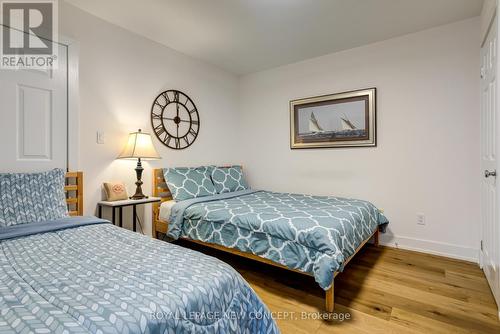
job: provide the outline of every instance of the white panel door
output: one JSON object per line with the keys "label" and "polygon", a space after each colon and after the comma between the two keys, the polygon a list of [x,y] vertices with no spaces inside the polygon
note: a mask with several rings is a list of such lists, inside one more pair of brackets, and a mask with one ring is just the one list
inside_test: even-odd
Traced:
{"label": "white panel door", "polygon": [[481,183],[481,194],[482,252],[481,256],[483,269],[496,299],[500,303],[500,277],[499,272],[500,248],[499,209],[500,205],[497,187],[497,170],[499,146],[498,142],[499,138],[498,134],[499,124],[497,96],[498,98],[497,75],[497,19],[495,18],[490,31],[481,50],[481,164],[483,173]]}
{"label": "white panel door", "polygon": [[0,172],[15,172],[48,170],[55,167],[66,168],[67,152],[67,112],[68,108],[67,79],[67,57],[66,46],[55,44],[59,49],[59,65],[57,70],[0,70]]}

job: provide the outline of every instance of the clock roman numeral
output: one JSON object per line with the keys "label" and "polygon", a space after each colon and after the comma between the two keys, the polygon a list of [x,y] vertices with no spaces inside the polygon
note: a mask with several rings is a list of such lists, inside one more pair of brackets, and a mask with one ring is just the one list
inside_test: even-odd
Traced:
{"label": "clock roman numeral", "polygon": [[158,137],[164,133],[166,132],[163,126],[163,124],[161,124],[157,126],[154,129],[154,130]]}
{"label": "clock roman numeral", "polygon": [[194,137],[198,136],[197,135],[196,131],[193,131],[195,130],[191,128],[189,131],[189,135],[190,134]]}
{"label": "clock roman numeral", "polygon": [[184,140],[186,144],[186,147],[189,146],[189,141],[186,135],[185,137],[183,137]]}
{"label": "clock roman numeral", "polygon": [[174,100],[175,102],[179,102],[179,93],[178,92],[174,92]]}
{"label": "clock roman numeral", "polygon": [[163,95],[165,99],[167,104],[171,103],[170,102],[170,100],[168,96],[167,92],[165,92],[161,95]]}
{"label": "clock roman numeral", "polygon": [[180,148],[180,139],[179,138],[175,138],[175,145],[176,149]]}
{"label": "clock roman numeral", "polygon": [[[158,106],[162,109],[166,106],[161,104],[157,101],[156,99],[154,103],[156,107],[157,106]],[[168,105],[168,100],[167,103]]]}
{"label": "clock roman numeral", "polygon": [[152,117],[153,119],[157,119],[161,120],[162,116],[154,113],[153,112]]}
{"label": "clock roman numeral", "polygon": [[163,140],[164,143],[166,143],[170,142],[171,137],[170,136],[167,132],[165,132],[165,136]]}

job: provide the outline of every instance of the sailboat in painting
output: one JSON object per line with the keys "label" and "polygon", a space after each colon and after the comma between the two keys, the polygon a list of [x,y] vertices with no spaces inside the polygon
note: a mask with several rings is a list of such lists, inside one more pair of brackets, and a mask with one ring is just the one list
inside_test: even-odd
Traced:
{"label": "sailboat in painting", "polygon": [[366,136],[366,130],[357,128],[353,122],[344,114],[344,115],[338,118],[340,122],[340,128],[333,130],[325,130],[326,127],[322,126],[318,120],[313,112],[311,112],[308,122],[308,132],[303,133],[299,133],[299,138],[305,141],[312,140],[316,141],[352,138],[361,138]]}
{"label": "sailboat in painting", "polygon": [[309,121],[309,131],[313,133],[324,132],[323,128],[320,126],[314,114],[314,112],[311,112],[311,115]]}
{"label": "sailboat in painting", "polygon": [[344,113],[344,117],[339,118],[341,119],[342,130],[345,131],[352,131],[357,129],[352,122],[348,119],[346,115]]}

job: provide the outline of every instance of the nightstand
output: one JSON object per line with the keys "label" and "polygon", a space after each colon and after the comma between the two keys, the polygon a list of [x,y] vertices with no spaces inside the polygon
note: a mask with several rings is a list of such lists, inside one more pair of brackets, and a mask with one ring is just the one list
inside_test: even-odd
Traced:
{"label": "nightstand", "polygon": [[161,198],[156,197],[143,198],[145,199],[136,200],[128,199],[130,200],[108,201],[102,201],[98,202],[98,214],[99,218],[102,218],[102,207],[104,206],[112,208],[112,223],[116,226],[116,208],[119,212],[119,217],[118,226],[123,228],[123,207],[132,206],[133,208],[133,231],[135,232],[137,228],[137,205],[141,205],[151,203],[161,202]]}

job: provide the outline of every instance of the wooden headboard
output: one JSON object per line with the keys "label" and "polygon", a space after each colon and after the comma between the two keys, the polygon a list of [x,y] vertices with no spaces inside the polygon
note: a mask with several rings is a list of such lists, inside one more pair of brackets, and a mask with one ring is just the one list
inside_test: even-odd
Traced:
{"label": "wooden headboard", "polygon": [[161,203],[173,199],[170,191],[164,177],[163,169],[159,168],[160,169],[153,169],[153,197],[161,197],[161,202],[152,203],[152,232],[153,238],[157,238],[157,232],[166,233],[168,227],[167,222],[162,222],[159,217],[159,212]]}
{"label": "wooden headboard", "polygon": [[69,216],[83,216],[83,172],[67,172],[65,177],[66,179],[66,184],[64,189],[66,194],[66,202],[68,206]]}

